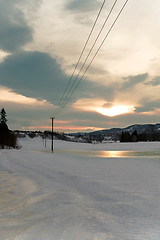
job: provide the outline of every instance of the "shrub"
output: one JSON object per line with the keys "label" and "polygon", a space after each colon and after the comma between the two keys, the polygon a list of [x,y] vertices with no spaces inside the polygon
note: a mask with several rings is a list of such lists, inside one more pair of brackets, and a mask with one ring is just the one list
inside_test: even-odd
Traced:
{"label": "shrub", "polygon": [[17,138],[15,134],[11,131],[10,131],[6,133],[0,133],[0,148],[1,148],[3,149],[7,147],[8,148],[18,148],[17,142]]}

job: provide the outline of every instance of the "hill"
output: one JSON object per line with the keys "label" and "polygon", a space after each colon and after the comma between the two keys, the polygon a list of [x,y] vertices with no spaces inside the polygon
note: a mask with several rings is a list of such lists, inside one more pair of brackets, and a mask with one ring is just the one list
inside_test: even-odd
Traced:
{"label": "hill", "polygon": [[[101,142],[123,141],[127,142],[138,141],[160,141],[160,124],[158,123],[156,124],[142,124],[144,125],[138,124],[133,125],[123,128],[117,128],[105,129],[88,133],[84,132],[71,133],[67,134],[54,132],[53,135],[54,135],[54,139],[61,140],[76,142],[92,143]],[[40,137],[44,139],[51,139],[51,131],[43,131],[45,132],[37,131],[20,131],[16,130],[15,133],[18,138],[27,137],[33,138],[36,137]],[[122,136],[123,134],[123,138],[122,140]]]}
{"label": "hill", "polygon": [[140,137],[143,141],[148,141],[146,140],[153,141],[160,141],[160,124],[158,123],[156,124],[142,124],[144,125],[138,124],[133,125],[123,128],[117,128],[105,129],[88,133],[73,133],[68,135],[73,136],[74,136],[78,138],[82,138],[87,139],[90,141],[102,141],[106,140],[111,141],[120,141],[122,133],[129,133],[131,136],[136,130],[136,132]]}

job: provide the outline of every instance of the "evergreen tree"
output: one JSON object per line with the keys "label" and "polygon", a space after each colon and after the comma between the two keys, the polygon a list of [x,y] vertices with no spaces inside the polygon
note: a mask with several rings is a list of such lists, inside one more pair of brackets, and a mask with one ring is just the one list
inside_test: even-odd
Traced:
{"label": "evergreen tree", "polygon": [[7,116],[6,112],[4,108],[2,108],[0,114],[0,123],[2,124],[6,124],[7,122],[6,116]]}
{"label": "evergreen tree", "polygon": [[129,132],[125,131],[127,132],[123,132],[122,130],[121,139],[120,137],[120,142],[132,142],[132,138]]}
{"label": "evergreen tree", "polygon": [[7,120],[6,116],[7,116],[6,112],[4,108],[2,108],[0,112],[0,134],[4,133],[8,133],[9,131],[7,124]]}
{"label": "evergreen tree", "polygon": [[137,142],[138,140],[138,135],[137,130],[133,130],[135,131],[132,133],[132,142]]}
{"label": "evergreen tree", "polygon": [[7,120],[6,116],[7,116],[6,112],[3,107],[2,110],[0,112],[0,150],[2,147],[2,149],[7,147],[8,148],[16,148],[18,147],[17,142],[17,138],[15,134],[13,133],[15,132],[10,131],[8,128],[7,124]]}

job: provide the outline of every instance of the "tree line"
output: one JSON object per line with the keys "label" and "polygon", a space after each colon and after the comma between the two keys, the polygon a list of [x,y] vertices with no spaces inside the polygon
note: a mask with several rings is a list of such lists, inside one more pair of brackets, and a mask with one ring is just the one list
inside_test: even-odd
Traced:
{"label": "tree line", "polygon": [[160,141],[160,132],[158,131],[153,130],[149,132],[146,132],[138,133],[137,130],[134,130],[133,133],[130,133],[126,131],[122,131],[122,133],[120,137],[120,142],[138,142],[143,141],[141,142],[152,141]]}

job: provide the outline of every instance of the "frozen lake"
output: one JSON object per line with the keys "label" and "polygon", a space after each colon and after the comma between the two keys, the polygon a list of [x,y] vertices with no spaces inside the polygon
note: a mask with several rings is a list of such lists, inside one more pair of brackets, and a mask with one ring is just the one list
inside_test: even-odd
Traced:
{"label": "frozen lake", "polygon": [[102,144],[86,144],[55,141],[55,151],[53,155],[49,150],[50,143],[48,143],[47,149],[43,148],[43,142],[39,139],[34,140],[22,140],[23,149],[17,150],[0,150],[0,239],[7,240],[83,240],[160,240],[160,234],[160,143],[126,143],[122,144],[118,143]]}

